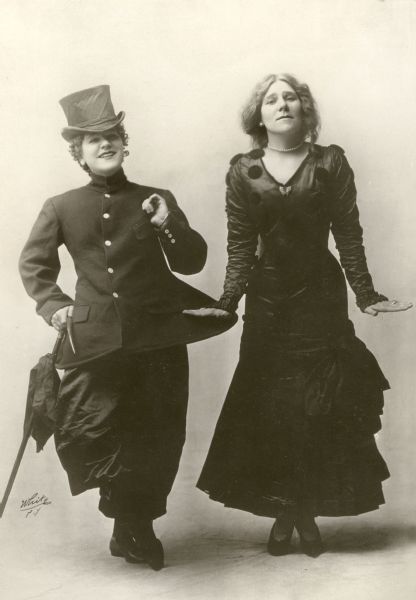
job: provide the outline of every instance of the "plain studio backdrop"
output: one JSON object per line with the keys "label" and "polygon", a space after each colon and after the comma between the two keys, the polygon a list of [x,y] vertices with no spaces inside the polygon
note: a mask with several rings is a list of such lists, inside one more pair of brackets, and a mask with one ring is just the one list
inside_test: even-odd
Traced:
{"label": "plain studio backdrop", "polygon": [[[376,289],[391,298],[416,300],[415,262],[416,2],[412,0],[147,0],[2,0],[0,97],[2,170],[1,258],[0,435],[0,486],[4,487],[20,441],[29,369],[40,355],[50,350],[56,333],[34,314],[34,303],[26,295],[17,272],[17,258],[45,198],[88,183],[88,177],[71,158],[59,132],[65,121],[58,99],[81,88],[110,83],[115,111],[125,110],[130,152],[124,170],[131,181],[171,189],[193,226],[205,237],[210,251],[204,272],[184,279],[217,298],[221,291],[226,260],[225,176],[231,156],[249,149],[249,140],[239,129],[239,110],[256,82],[270,72],[292,72],[310,85],[319,105],[323,124],[320,143],[342,145],[355,172],[368,261]],[[241,322],[227,334],[190,347],[190,399],[187,444],[167,515],[155,525],[166,545],[168,568],[158,574],[110,557],[106,547],[112,524],[96,511],[96,490],[72,499],[51,440],[38,456],[31,440],[2,521],[0,558],[2,598],[12,599],[47,598],[231,598],[368,598],[413,597],[415,582],[410,565],[415,556],[414,472],[415,464],[415,311],[373,318],[359,312],[350,291],[350,312],[358,333],[378,359],[391,384],[378,443],[393,475],[385,484],[386,505],[379,511],[353,519],[321,519],[331,550],[315,562],[298,554],[274,560],[263,551],[271,521],[216,505],[194,487],[237,360]],[[20,512],[20,503],[37,491],[52,500],[36,517]],[[71,293],[75,279],[68,256],[62,251],[62,287]]]}

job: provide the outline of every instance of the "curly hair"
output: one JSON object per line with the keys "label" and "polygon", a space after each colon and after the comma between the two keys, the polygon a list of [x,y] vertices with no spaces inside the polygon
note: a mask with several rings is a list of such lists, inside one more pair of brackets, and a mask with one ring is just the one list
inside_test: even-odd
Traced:
{"label": "curly hair", "polygon": [[[86,134],[80,134],[73,137],[69,143],[69,146],[68,150],[72,157],[74,161],[78,162],[82,169],[86,171],[89,175],[91,172],[87,164],[82,165],[80,161],[82,157],[82,145],[83,139]],[[128,135],[122,123],[120,123],[114,127],[114,129],[121,139],[124,147],[128,146]]]}
{"label": "curly hair", "polygon": [[243,107],[241,114],[241,124],[244,132],[251,136],[254,147],[264,148],[267,144],[267,133],[264,127],[260,125],[261,119],[261,108],[263,100],[270,86],[277,81],[283,81],[290,85],[297,95],[301,103],[303,115],[303,126],[305,138],[309,138],[313,145],[317,140],[320,127],[320,119],[316,103],[307,84],[299,82],[297,78],[290,74],[270,74],[263,78],[255,87],[251,95],[246,103]]}

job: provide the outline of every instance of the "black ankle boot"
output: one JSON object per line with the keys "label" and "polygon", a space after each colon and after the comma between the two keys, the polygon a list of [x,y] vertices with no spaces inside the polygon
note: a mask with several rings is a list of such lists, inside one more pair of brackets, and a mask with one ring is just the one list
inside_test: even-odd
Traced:
{"label": "black ankle boot", "polygon": [[147,522],[139,521],[124,521],[116,518],[113,535],[110,541],[110,551],[113,556],[124,557],[127,562],[134,563],[146,562],[152,569],[157,571],[163,568],[164,564],[164,553],[162,544],[156,537],[154,533],[151,521]]}
{"label": "black ankle boot", "polygon": [[145,560],[153,570],[157,571],[163,568],[164,564],[164,552],[163,547],[159,539],[157,539],[153,529],[153,525],[152,521],[136,521],[134,528],[134,535],[136,543],[140,550]]}
{"label": "black ankle boot", "polygon": [[291,531],[284,537],[280,540],[277,540],[274,535],[276,525],[276,521],[271,529],[267,546],[267,551],[273,556],[282,556],[291,553],[293,549],[290,543],[293,532],[294,527],[292,527]]}
{"label": "black ankle boot", "polygon": [[164,550],[161,541],[155,537],[151,542],[138,542],[139,547],[141,551],[145,561],[153,570],[157,571],[161,570],[164,566]]}
{"label": "black ankle boot", "polygon": [[300,545],[303,553],[311,557],[315,558],[319,556],[323,553],[325,549],[322,541],[319,534],[317,539],[313,540],[306,540],[299,531],[300,541]]}
{"label": "black ankle boot", "polygon": [[315,558],[322,554],[325,549],[323,544],[318,526],[314,522],[314,534],[313,538],[309,539],[305,539],[305,531],[302,526],[296,521],[295,526],[300,538],[300,545],[302,552],[308,556]]}
{"label": "black ankle boot", "polygon": [[136,563],[144,562],[144,558],[136,544],[133,534],[130,530],[127,523],[116,519],[114,526],[113,534],[110,541],[109,548],[112,556],[120,557],[124,557],[127,562]]}

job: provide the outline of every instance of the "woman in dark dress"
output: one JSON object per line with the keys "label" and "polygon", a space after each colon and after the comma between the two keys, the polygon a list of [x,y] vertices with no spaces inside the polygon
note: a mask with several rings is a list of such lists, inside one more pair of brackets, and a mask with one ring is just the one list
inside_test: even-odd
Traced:
{"label": "woman in dark dress", "polygon": [[290,540],[296,527],[304,553],[318,557],[323,547],[315,516],[355,515],[376,509],[384,502],[381,482],[390,475],[373,436],[380,429],[384,390],[390,388],[373,355],[356,336],[348,315],[346,282],[341,267],[328,248],[329,231],[334,236],[342,267],[361,310],[371,315],[406,310],[411,304],[390,300],[375,290],[367,267],[357,206],[353,173],[340,146],[323,147],[316,144],[319,122],[316,106],[308,87],[289,75],[271,75],[259,82],[242,113],[243,128],[252,138],[256,149],[233,157],[227,177],[228,261],[223,294],[216,307],[187,312],[196,316],[226,317],[235,311],[242,295],[247,294],[239,360],[198,485],[210,498],[232,507],[275,519],[268,542],[268,551],[275,556],[291,552]]}

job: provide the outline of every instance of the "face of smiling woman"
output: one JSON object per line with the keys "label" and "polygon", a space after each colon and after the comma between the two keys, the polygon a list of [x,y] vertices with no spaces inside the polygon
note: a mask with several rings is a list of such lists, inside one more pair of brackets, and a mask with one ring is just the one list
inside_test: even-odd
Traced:
{"label": "face of smiling woman", "polygon": [[291,86],[285,81],[278,80],[271,85],[265,94],[261,108],[261,119],[267,131],[268,137],[292,140],[297,140],[302,137],[303,121],[302,106],[299,98]]}
{"label": "face of smiling woman", "polygon": [[92,173],[108,177],[117,172],[120,168],[124,158],[124,148],[122,140],[118,133],[113,129],[107,131],[98,133],[88,133],[84,136],[81,147],[82,151],[82,157],[80,161],[82,165],[87,164]]}

